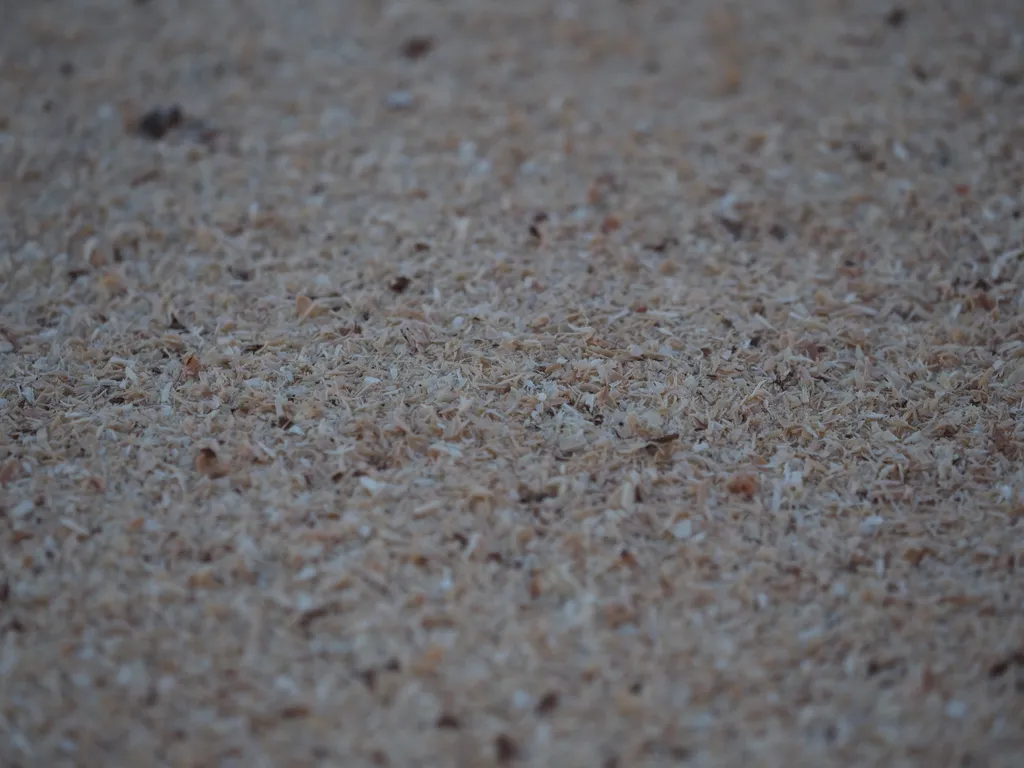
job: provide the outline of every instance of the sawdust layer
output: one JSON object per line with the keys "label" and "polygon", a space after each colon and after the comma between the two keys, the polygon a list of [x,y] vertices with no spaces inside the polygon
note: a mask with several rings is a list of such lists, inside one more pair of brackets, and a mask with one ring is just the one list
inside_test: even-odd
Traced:
{"label": "sawdust layer", "polygon": [[6,3],[0,41],[0,684],[0,763],[7,766],[870,765],[1011,766],[1024,752],[1024,421],[1024,222],[1024,4],[1011,0],[920,2],[540,2],[123,2]]}

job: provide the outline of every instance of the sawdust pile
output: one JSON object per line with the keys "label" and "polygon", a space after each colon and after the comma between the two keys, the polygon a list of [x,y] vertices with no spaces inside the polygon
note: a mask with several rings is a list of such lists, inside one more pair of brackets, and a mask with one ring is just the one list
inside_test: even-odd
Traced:
{"label": "sawdust pile", "polygon": [[541,2],[91,2],[7,3],[0,41],[0,755],[3,765],[540,765],[1011,765],[1024,749],[1024,421],[1024,222],[1024,5],[1013,0],[922,2]]}

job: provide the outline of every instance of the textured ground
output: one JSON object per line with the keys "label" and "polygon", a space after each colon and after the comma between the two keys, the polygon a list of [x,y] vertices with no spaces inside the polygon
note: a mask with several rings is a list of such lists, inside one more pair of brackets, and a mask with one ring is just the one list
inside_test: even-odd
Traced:
{"label": "textured ground", "polygon": [[[0,756],[3,766],[272,766],[1013,765],[1024,749],[1024,322],[1024,5],[1016,0],[920,2],[643,0],[370,2],[198,0],[9,0],[0,34]],[[145,113],[176,103],[185,113],[176,124]]]}

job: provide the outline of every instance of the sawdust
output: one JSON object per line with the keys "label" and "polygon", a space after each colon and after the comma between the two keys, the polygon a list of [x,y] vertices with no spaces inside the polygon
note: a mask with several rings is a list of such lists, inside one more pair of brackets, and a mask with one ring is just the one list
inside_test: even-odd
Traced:
{"label": "sawdust", "polygon": [[0,761],[5,765],[559,765],[792,764],[1011,765],[1024,748],[1024,475],[1020,462],[1023,385],[1024,6],[1012,0],[887,3],[591,2],[91,2],[10,3],[0,39],[0,287]]}

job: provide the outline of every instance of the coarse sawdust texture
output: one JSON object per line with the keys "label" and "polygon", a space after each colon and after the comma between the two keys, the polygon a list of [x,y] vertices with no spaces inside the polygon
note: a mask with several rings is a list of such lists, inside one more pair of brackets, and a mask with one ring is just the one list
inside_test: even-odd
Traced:
{"label": "coarse sawdust texture", "polygon": [[1024,751],[1024,324],[1024,5],[1016,0],[676,2],[670,0],[351,2],[53,0],[4,4],[0,48],[0,548],[0,764],[7,766],[391,766],[904,765],[1011,766]]}

